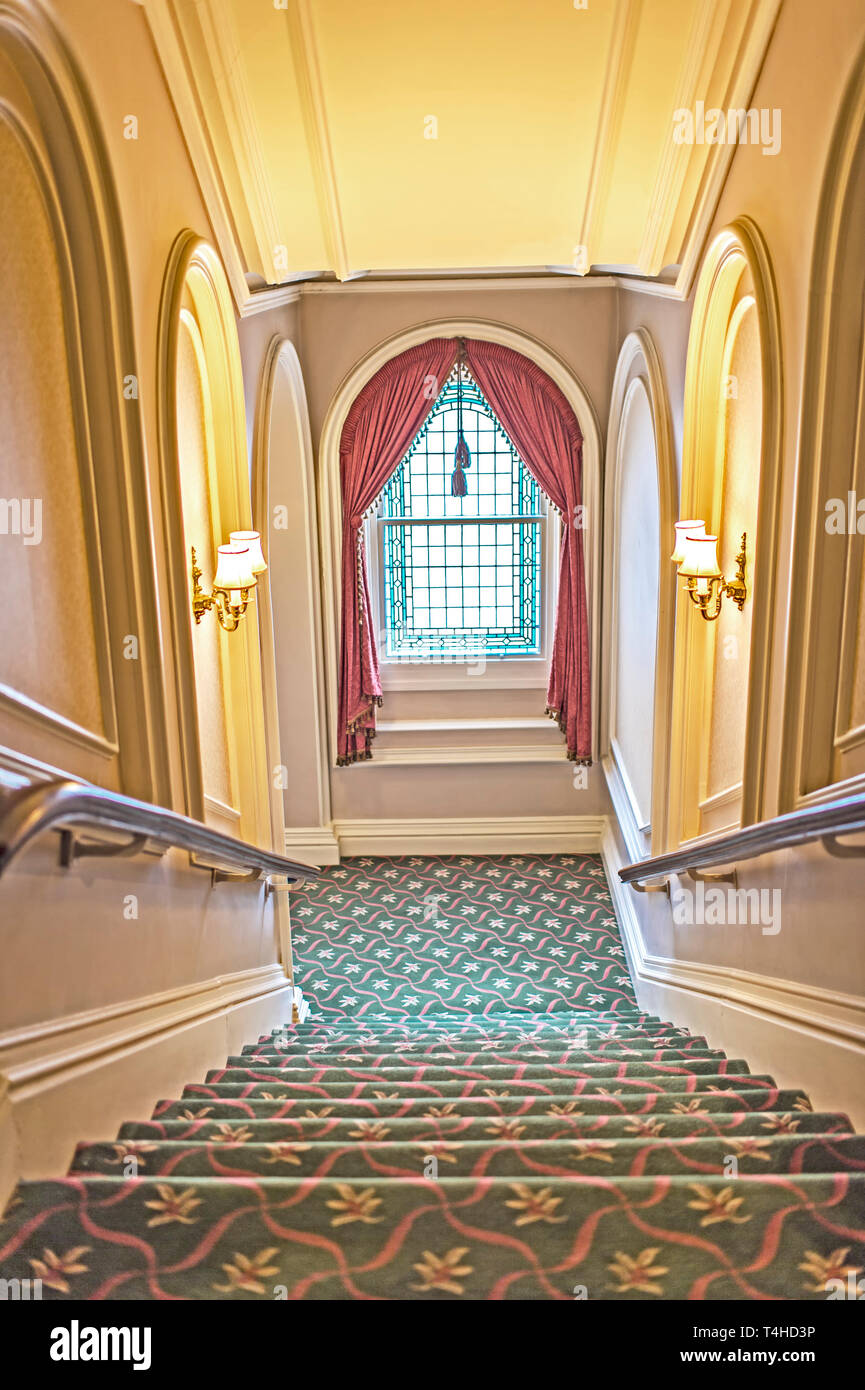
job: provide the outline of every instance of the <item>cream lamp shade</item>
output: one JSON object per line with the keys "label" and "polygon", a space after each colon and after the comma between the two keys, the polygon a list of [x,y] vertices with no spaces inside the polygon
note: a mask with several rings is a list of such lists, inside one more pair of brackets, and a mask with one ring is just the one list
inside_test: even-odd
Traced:
{"label": "cream lamp shade", "polygon": [[232,602],[240,603],[239,590],[252,588],[257,582],[252,569],[251,553],[248,547],[232,544],[218,546],[218,561],[213,583],[214,589],[237,594],[237,598],[232,597]]}
{"label": "cream lamp shade", "polygon": [[682,577],[696,579],[696,591],[699,596],[708,592],[711,581],[722,577],[717,556],[717,536],[694,534],[684,537],[684,557],[678,571]]}
{"label": "cream lamp shade", "polygon": [[705,534],[705,521],[697,519],[681,520],[675,524],[675,545],[674,550],[670,558],[676,565],[681,565],[685,557],[685,542],[688,535],[693,535],[697,536]]}
{"label": "cream lamp shade", "polygon": [[268,568],[263,555],[260,533],[251,530],[249,531],[235,531],[230,533],[230,543],[234,546],[247,547],[249,551],[252,574],[262,573]]}

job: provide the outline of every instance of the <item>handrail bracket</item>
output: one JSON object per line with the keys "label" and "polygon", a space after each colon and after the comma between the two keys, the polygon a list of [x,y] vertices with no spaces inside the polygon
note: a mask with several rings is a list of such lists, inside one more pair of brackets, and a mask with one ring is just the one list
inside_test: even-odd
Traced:
{"label": "handrail bracket", "polygon": [[634,882],[630,886],[640,893],[664,893],[669,899],[670,895],[670,880],[666,878],[662,884],[645,884]]}
{"label": "handrail bracket", "polygon": [[132,835],[128,841],[120,844],[105,842],[96,843],[80,841],[73,830],[66,828],[60,830],[59,865],[64,868],[69,868],[79,859],[87,857],[129,857],[139,852],[147,842],[148,838],[146,834]]}
{"label": "handrail bracket", "polygon": [[844,858],[855,858],[865,856],[865,845],[861,844],[855,845],[843,844],[834,836],[823,836],[821,842],[825,850],[835,857]]}
{"label": "handrail bracket", "polygon": [[712,883],[726,882],[732,884],[736,889],[738,886],[738,870],[735,868],[725,873],[704,873],[694,868],[689,868],[685,871],[695,882]]}

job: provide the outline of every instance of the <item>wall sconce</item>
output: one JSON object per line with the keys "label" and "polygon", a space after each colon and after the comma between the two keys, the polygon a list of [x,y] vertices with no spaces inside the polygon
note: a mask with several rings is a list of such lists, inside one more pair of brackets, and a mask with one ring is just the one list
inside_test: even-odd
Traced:
{"label": "wall sconce", "polygon": [[719,617],[724,596],[730,597],[742,612],[747,595],[745,579],[746,551],[746,533],[742,534],[741,547],[736,559],[736,574],[734,580],[726,581],[719,566],[717,554],[718,537],[706,534],[705,521],[691,519],[675,523],[676,543],[671,559],[677,566],[691,600],[699,609],[705,621],[714,621]]}
{"label": "wall sconce", "polygon": [[195,549],[191,549],[193,591],[192,596],[192,609],[196,624],[200,623],[202,616],[213,607],[221,627],[228,633],[236,630],[249,602],[251,590],[257,586],[257,575],[265,571],[267,566],[263,555],[259,533],[254,531],[238,531],[230,533],[229,543],[217,547],[217,568],[214,576],[212,593],[206,594],[199,584],[202,572],[198,565]]}

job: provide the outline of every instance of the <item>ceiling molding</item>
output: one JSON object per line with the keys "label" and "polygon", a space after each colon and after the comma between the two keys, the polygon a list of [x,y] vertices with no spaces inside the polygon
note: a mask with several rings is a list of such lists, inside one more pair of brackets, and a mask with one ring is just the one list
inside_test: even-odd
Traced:
{"label": "ceiling molding", "polygon": [[222,110],[225,131],[233,154],[237,182],[242,194],[261,269],[268,283],[276,283],[280,278],[276,268],[276,254],[281,241],[278,221],[246,79],[240,39],[233,17],[225,0],[208,0],[208,4],[195,6],[196,19],[200,27],[204,50],[212,72]]}
{"label": "ceiling molding", "polygon": [[610,181],[614,153],[618,143],[642,8],[642,0],[618,0],[596,134],[579,244],[586,249],[586,266],[593,264],[592,249],[603,221]]}
{"label": "ceiling molding", "polygon": [[637,293],[679,301],[683,301],[687,296],[683,294],[677,282],[673,282],[618,275],[613,277],[618,288],[633,293]]}
{"label": "ceiling molding", "polygon": [[308,0],[287,0],[286,17],[289,29],[299,93],[307,134],[322,228],[331,262],[331,268],[341,282],[351,275],[342,216],[312,8]]}
{"label": "ceiling molding", "polygon": [[184,43],[177,18],[175,0],[143,0],[143,5],[155,46],[202,193],[214,235],[237,309],[241,311],[250,292],[245,276],[246,270],[238,244],[232,210],[232,197],[223,179],[223,172],[208,132],[208,123],[198,95],[193,59]]}
{"label": "ceiling molding", "polygon": [[[678,209],[692,150],[674,141],[674,123],[670,121],[652,195],[649,212],[636,265],[644,275],[658,275],[667,262],[667,250],[674,221]],[[677,89],[673,99],[673,110],[693,110],[696,101],[706,90],[706,68],[715,52],[728,16],[723,7],[695,5],[688,44]]]}
{"label": "ceiling molding", "polygon": [[[708,155],[689,224],[684,237],[677,286],[682,298],[688,298],[693,287],[705,246],[737,145],[724,143],[708,146]],[[740,48],[724,93],[712,104],[724,110],[749,108],[783,0],[751,0],[742,33]]]}
{"label": "ceiling molding", "polygon": [[491,274],[483,269],[458,278],[445,274],[439,278],[428,272],[407,272],[404,279],[355,279],[347,281],[307,281],[302,284],[302,295],[425,293],[436,293],[461,291],[470,292],[489,290],[546,290],[555,289],[567,291],[610,288],[614,288],[617,282],[614,276],[599,276],[583,277],[568,275],[547,275]]}
{"label": "ceiling molding", "polygon": [[299,302],[306,286],[301,283],[293,283],[247,293],[247,297],[240,311],[243,318]]}

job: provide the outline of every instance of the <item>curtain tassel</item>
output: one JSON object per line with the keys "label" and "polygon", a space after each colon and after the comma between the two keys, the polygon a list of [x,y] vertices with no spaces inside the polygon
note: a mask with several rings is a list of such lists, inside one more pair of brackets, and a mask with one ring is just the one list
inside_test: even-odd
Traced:
{"label": "curtain tassel", "polygon": [[454,457],[455,466],[451,477],[451,496],[456,497],[465,497],[468,491],[466,478],[463,470],[471,466],[471,462],[469,450],[462,433],[460,433],[457,444]]}

